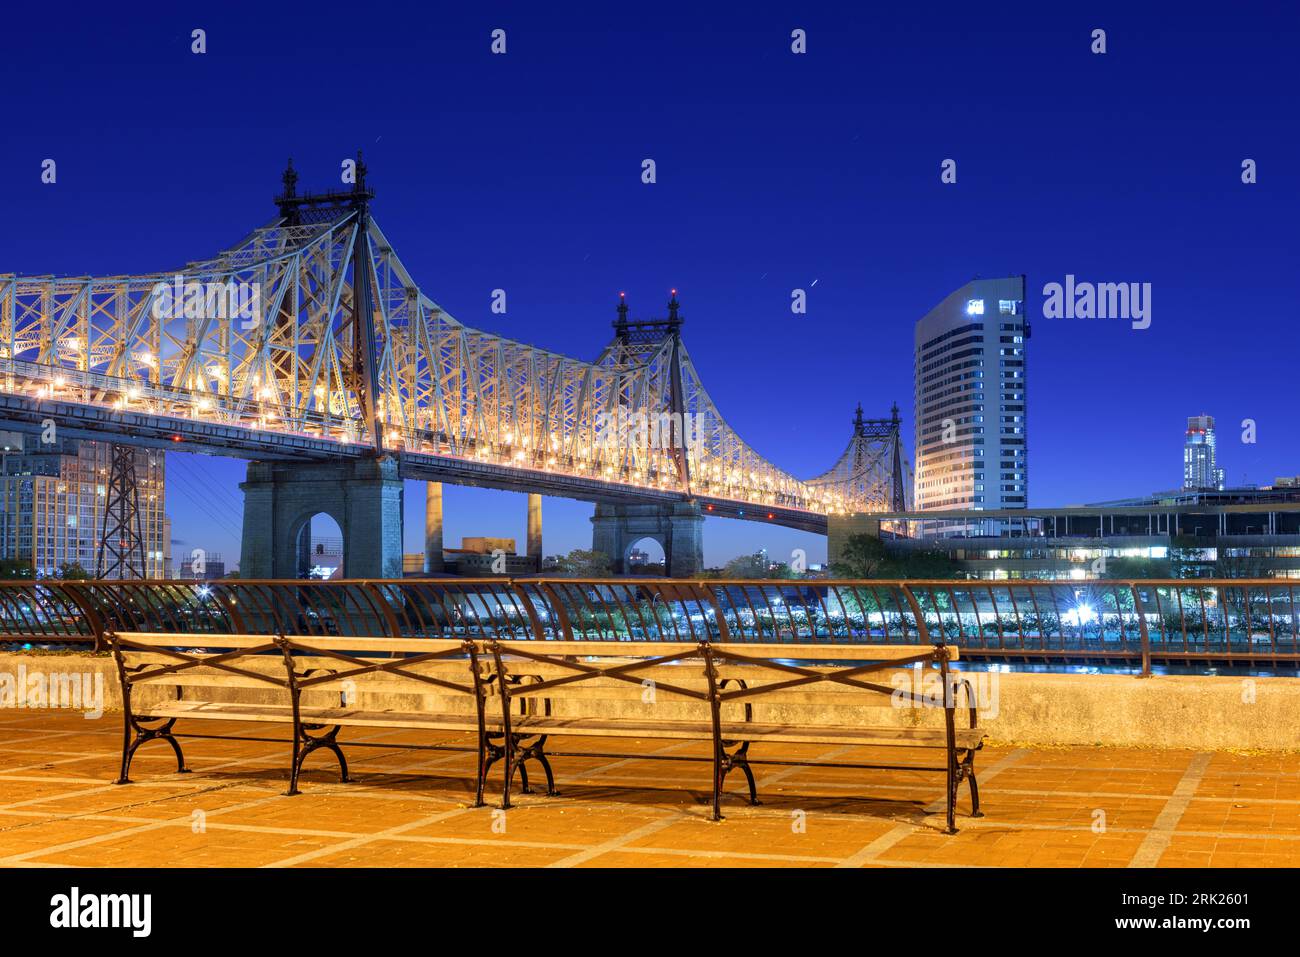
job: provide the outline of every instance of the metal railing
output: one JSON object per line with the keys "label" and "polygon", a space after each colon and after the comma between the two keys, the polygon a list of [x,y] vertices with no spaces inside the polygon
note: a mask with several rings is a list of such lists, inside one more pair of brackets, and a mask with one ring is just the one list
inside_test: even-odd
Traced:
{"label": "metal railing", "polygon": [[1277,579],[1122,581],[970,581],[740,580],[454,578],[358,581],[81,582],[29,581],[0,583],[0,641],[39,644],[81,644],[101,648],[106,630],[306,635],[717,641],[923,643],[940,640],[960,646],[969,660],[1127,665],[1149,674],[1153,664],[1192,662],[1263,666],[1300,664],[1295,584]]}

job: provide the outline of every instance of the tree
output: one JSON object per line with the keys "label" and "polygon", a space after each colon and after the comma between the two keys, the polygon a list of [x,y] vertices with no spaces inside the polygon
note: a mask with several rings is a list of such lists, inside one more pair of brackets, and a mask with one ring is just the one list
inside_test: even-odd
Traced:
{"label": "tree", "polygon": [[1261,557],[1252,555],[1233,555],[1225,554],[1228,550],[1224,548],[1219,548],[1218,555],[1214,565],[1214,578],[1262,578],[1269,577],[1268,562]]}
{"label": "tree", "polygon": [[593,550],[575,549],[566,555],[558,556],[556,562],[557,574],[563,577],[582,578],[593,578],[608,577],[611,573],[611,563],[609,557],[603,553]]}
{"label": "tree", "polygon": [[56,578],[63,580],[89,580],[93,577],[86,569],[77,562],[65,562],[59,566],[56,572]]}
{"label": "tree", "polygon": [[1167,560],[1133,557],[1116,557],[1105,560],[1100,570],[1100,577],[1104,579],[1133,580],[1162,579],[1171,577],[1170,565]]}
{"label": "tree", "polygon": [[910,549],[891,556],[887,564],[886,577],[902,579],[947,579],[960,577],[956,562],[948,553],[934,549]]}
{"label": "tree", "polygon": [[760,554],[737,556],[729,561],[723,570],[722,577],[726,579],[762,579],[768,577],[768,568],[767,563]]}
{"label": "tree", "polygon": [[17,559],[0,559],[0,580],[8,581],[9,580],[30,579],[34,577],[33,566],[28,562]]}
{"label": "tree", "polygon": [[887,547],[885,541],[876,536],[863,534],[851,536],[846,540],[839,559],[831,565],[834,577],[869,579],[944,579],[960,577],[957,564],[947,553],[936,549],[902,549],[892,553]]}
{"label": "tree", "polygon": [[864,534],[850,536],[846,539],[839,558],[831,566],[834,575],[841,578],[872,579],[887,577],[883,572],[889,561],[884,543],[879,537]]}

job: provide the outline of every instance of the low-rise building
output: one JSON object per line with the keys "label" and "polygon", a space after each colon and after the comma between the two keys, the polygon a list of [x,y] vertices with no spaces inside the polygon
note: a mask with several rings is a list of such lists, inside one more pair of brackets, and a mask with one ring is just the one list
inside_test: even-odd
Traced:
{"label": "low-rise building", "polygon": [[[1300,579],[1300,487],[1278,485],[1260,489],[1187,490],[1101,504],[1048,509],[907,513],[872,516],[904,532],[885,536],[889,550],[924,549],[949,555],[959,573],[971,578],[1062,580],[1107,577],[1212,577]],[[1001,534],[987,535],[990,519],[1003,519]],[[930,521],[944,528],[941,536],[932,535],[923,526]]]}

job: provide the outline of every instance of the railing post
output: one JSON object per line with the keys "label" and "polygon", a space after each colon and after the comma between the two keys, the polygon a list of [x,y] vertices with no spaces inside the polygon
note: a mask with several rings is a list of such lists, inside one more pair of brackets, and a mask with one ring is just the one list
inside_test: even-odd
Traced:
{"label": "railing post", "polygon": [[[372,605],[384,622],[388,630],[388,637],[397,638],[403,636],[395,615],[384,594],[379,588],[379,584],[389,584],[387,581],[380,583],[371,580],[367,580],[360,583],[362,592],[370,596]],[[405,602],[405,595],[399,589],[399,593]]]}
{"label": "railing post", "polygon": [[715,621],[718,632],[718,641],[725,643],[730,641],[729,629],[713,586],[706,584],[701,584],[697,586],[707,597],[715,615]]}
{"label": "railing post", "polygon": [[64,583],[60,589],[82,613],[86,620],[87,626],[93,631],[94,641],[93,651],[98,652],[106,650],[105,633],[105,623],[94,607],[93,603],[82,592],[80,584]]}
{"label": "railing post", "polygon": [[542,581],[537,584],[549,601],[559,627],[559,633],[558,637],[564,640],[574,640],[574,635],[570,620],[562,602],[549,581]]}
{"label": "railing post", "polygon": [[908,585],[901,583],[897,586],[905,597],[915,616],[918,633],[922,643],[934,643],[929,634],[922,610]]}
{"label": "railing post", "polygon": [[1134,603],[1135,612],[1138,617],[1141,651],[1142,670],[1140,677],[1147,678],[1151,677],[1151,652],[1149,634],[1143,606],[1139,595],[1136,583],[1129,583]]}
{"label": "railing post", "polygon": [[535,606],[523,587],[512,578],[508,580],[510,589],[523,606],[531,628],[534,639],[539,640],[545,640],[545,633]]}

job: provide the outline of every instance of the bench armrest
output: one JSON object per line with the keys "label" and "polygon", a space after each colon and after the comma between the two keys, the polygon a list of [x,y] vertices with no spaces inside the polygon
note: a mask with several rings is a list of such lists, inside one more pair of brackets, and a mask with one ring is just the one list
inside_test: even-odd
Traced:
{"label": "bench armrest", "polygon": [[956,691],[959,685],[964,687],[966,698],[969,717],[969,728],[973,730],[977,728],[977,711],[976,700],[971,683],[967,678],[953,678],[953,701],[955,706],[956,700]]}

